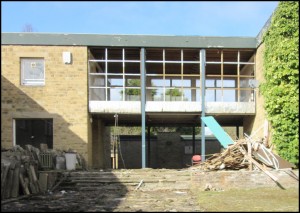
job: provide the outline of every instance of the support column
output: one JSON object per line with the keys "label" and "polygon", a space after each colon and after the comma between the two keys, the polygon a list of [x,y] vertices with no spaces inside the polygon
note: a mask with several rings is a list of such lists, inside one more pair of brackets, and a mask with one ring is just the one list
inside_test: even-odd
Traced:
{"label": "support column", "polygon": [[145,88],[146,84],[145,77],[145,48],[141,48],[140,57],[140,61],[141,81],[141,108],[142,132],[142,168],[146,168],[146,135],[145,133],[146,129],[146,125],[145,108],[146,93]]}
{"label": "support column", "polygon": [[192,133],[193,131],[193,136],[192,141],[193,139],[192,143],[193,151],[193,155],[195,155],[195,126],[192,127],[193,129]]}
{"label": "support column", "polygon": [[151,128],[152,127],[148,126],[147,139],[148,137],[147,144],[147,152],[148,150],[147,155],[148,159],[147,157],[148,161],[147,162],[147,167],[150,167],[151,163],[150,165],[150,159],[151,161],[150,157],[151,143],[150,141],[151,137],[150,136]]}
{"label": "support column", "polygon": [[239,126],[236,126],[236,135],[238,139],[240,137],[239,134],[240,136],[239,131]]}
{"label": "support column", "polygon": [[[205,117],[205,66],[206,62],[205,55],[205,49],[201,49],[200,52],[200,63],[201,81],[201,108],[202,114],[201,112],[201,117]],[[201,121],[201,157],[202,161],[205,161],[205,154],[206,156],[205,149],[205,125],[201,118]]]}

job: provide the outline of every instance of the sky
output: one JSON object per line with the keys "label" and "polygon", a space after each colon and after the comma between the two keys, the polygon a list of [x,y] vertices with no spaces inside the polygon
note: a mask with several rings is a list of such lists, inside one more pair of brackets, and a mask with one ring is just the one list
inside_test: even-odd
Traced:
{"label": "sky", "polygon": [[260,31],[278,5],[278,1],[73,1],[42,1],[38,2],[34,1],[1,1],[1,32],[23,32],[25,25],[32,25],[33,32],[44,33],[73,33],[96,34],[150,35],[176,35],[199,36],[230,36],[253,37],[257,36]]}

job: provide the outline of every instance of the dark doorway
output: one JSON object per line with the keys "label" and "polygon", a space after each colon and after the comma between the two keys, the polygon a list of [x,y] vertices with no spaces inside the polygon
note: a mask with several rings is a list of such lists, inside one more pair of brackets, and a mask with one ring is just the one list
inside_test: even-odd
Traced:
{"label": "dark doorway", "polygon": [[24,148],[26,146],[25,145],[29,144],[37,148],[40,148],[40,144],[47,144],[48,148],[51,149],[53,148],[53,119],[15,119],[15,127],[16,141],[16,145],[19,145]]}

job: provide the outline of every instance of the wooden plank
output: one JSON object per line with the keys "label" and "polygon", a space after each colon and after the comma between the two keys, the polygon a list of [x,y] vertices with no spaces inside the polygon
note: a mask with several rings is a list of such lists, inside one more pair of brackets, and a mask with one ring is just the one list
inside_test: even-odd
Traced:
{"label": "wooden plank", "polygon": [[23,175],[24,174],[20,172],[19,174],[19,178],[21,186],[22,186],[23,192],[25,195],[29,195],[30,194],[29,190],[28,185],[25,180]]}
{"label": "wooden plank", "polygon": [[11,194],[12,183],[14,171],[15,170],[10,168],[8,172],[6,183],[5,185],[4,196],[5,199],[10,198]]}
{"label": "wooden plank", "polygon": [[1,199],[4,199],[5,189],[6,184],[7,176],[9,170],[10,164],[10,162],[5,162],[7,163],[3,163],[3,173],[1,170]]}
{"label": "wooden plank", "polygon": [[[248,154],[247,152],[248,156],[248,157],[252,157],[252,147],[250,142],[248,140],[247,142],[247,148]],[[249,170],[252,171],[253,169],[253,164],[251,160],[249,163]]]}
{"label": "wooden plank", "polygon": [[13,177],[12,184],[13,182],[11,190],[11,197],[14,198],[19,196],[19,181],[20,165],[22,163],[18,162],[17,162],[15,166]]}

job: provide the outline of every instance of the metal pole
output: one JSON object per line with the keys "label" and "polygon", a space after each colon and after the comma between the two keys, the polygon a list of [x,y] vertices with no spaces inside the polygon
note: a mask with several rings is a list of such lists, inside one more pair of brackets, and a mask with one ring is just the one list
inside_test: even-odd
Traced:
{"label": "metal pole", "polygon": [[193,155],[195,155],[195,126],[192,127],[193,137],[192,147],[193,149]]}
{"label": "metal pole", "polygon": [[146,168],[146,136],[145,132],[146,128],[145,109],[145,97],[146,93],[145,88],[145,50],[144,48],[141,48],[140,56],[141,62],[140,61],[141,77],[141,113],[142,119],[141,117],[142,123],[142,168]]}
{"label": "metal pole", "polygon": [[[205,62],[206,64],[205,57],[205,49],[201,49],[200,52],[200,61],[201,65],[200,69],[201,75],[201,107],[202,114],[201,112],[201,117],[205,117]],[[205,161],[205,125],[201,118],[201,120],[201,157],[202,161]]]}

